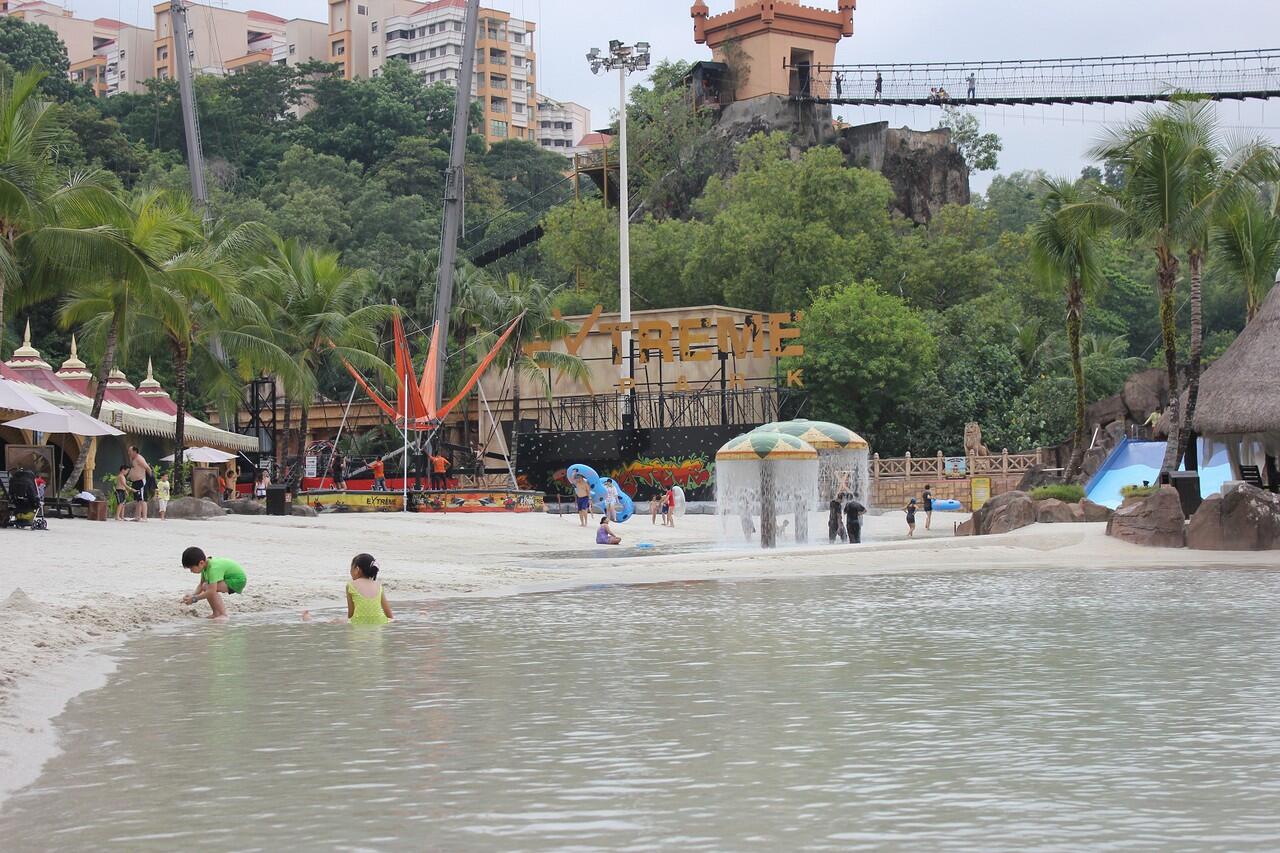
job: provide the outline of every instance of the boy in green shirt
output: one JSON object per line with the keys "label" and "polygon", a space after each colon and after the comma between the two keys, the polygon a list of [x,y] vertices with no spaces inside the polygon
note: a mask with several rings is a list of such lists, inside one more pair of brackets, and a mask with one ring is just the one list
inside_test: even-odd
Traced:
{"label": "boy in green shirt", "polygon": [[182,559],[183,567],[200,576],[195,592],[182,598],[183,603],[189,605],[203,599],[208,601],[212,611],[210,618],[219,621],[225,621],[229,618],[221,595],[242,593],[247,583],[247,577],[242,567],[230,559],[206,556],[202,549],[193,546],[183,550]]}

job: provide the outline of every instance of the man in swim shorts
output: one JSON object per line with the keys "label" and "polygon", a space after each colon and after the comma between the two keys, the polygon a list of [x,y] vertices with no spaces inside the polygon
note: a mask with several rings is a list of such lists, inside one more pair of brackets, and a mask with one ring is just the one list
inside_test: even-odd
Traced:
{"label": "man in swim shorts", "polygon": [[576,500],[576,507],[580,521],[581,527],[589,527],[588,519],[590,506],[590,487],[583,475],[577,474],[574,478],[574,484]]}
{"label": "man in swim shorts", "polygon": [[141,454],[137,446],[132,446],[128,448],[129,477],[137,504],[134,521],[146,521],[148,516],[148,499],[152,496],[152,491],[149,487],[150,483],[154,478],[154,473],[146,459]]}

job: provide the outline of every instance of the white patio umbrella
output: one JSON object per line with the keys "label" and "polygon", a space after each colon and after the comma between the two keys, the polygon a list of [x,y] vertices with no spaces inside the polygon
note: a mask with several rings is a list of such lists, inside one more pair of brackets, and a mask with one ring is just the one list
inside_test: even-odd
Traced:
{"label": "white patio umbrella", "polygon": [[33,413],[56,413],[61,412],[57,407],[25,389],[19,384],[6,379],[0,378],[0,410]]}
{"label": "white patio umbrella", "polygon": [[86,437],[101,436],[120,436],[125,434],[106,423],[74,409],[54,408],[53,412],[37,412],[8,422],[7,426],[53,434],[69,434]]}
{"label": "white patio umbrella", "polygon": [[[224,463],[235,459],[236,455],[208,447],[197,447],[185,448],[183,452],[184,461],[215,464]],[[159,460],[165,462],[174,462],[175,455],[171,454]]]}

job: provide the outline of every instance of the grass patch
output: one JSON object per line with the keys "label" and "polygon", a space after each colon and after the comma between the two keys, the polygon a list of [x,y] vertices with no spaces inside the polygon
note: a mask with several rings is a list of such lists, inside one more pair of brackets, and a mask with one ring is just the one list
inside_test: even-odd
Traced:
{"label": "grass patch", "polygon": [[1083,486],[1076,484],[1052,484],[1034,488],[1030,493],[1032,499],[1038,501],[1050,499],[1057,499],[1067,503],[1076,503],[1084,499],[1085,495]]}
{"label": "grass patch", "polygon": [[1155,493],[1159,487],[1155,485],[1142,486],[1138,485],[1130,485],[1122,487],[1121,492],[1122,497],[1127,498],[1135,497],[1140,498],[1148,497]]}

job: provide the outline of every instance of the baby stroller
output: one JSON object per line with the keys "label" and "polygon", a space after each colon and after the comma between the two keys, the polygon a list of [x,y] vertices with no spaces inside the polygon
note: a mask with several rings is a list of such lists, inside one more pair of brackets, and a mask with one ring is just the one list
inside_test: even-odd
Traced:
{"label": "baby stroller", "polygon": [[36,476],[32,471],[25,469],[15,469],[10,472],[8,491],[8,510],[4,515],[2,526],[26,527],[32,530],[47,530],[47,522],[44,515],[42,488],[38,486]]}

